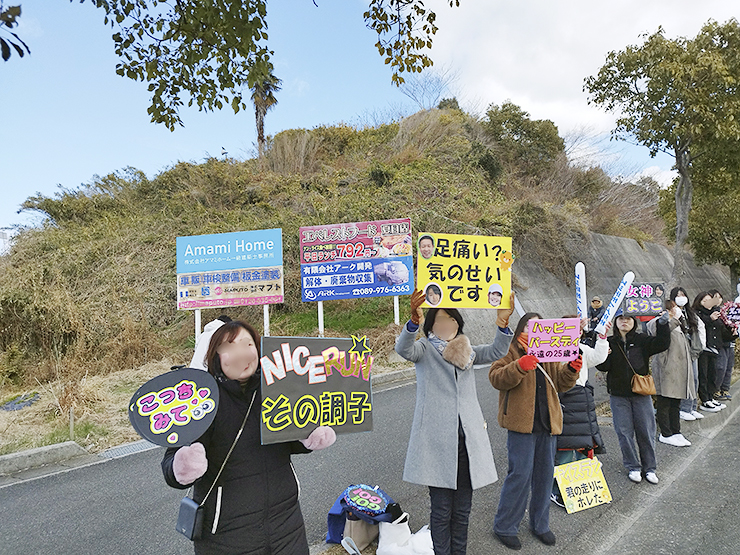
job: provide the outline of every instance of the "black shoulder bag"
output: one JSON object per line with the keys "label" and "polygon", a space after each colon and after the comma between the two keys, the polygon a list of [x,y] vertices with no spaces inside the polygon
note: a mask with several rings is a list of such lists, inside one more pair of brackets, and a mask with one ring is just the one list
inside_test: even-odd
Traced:
{"label": "black shoulder bag", "polygon": [[252,397],[247,413],[233,443],[224,460],[218,473],[206,495],[199,505],[191,497],[185,496],[181,501],[175,530],[191,540],[198,540],[202,537],[204,504],[215,486],[222,472],[244,429],[256,395],[256,389]]}

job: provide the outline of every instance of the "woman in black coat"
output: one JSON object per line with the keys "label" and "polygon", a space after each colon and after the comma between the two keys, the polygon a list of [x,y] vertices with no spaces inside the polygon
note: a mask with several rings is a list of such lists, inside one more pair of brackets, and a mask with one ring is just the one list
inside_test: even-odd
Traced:
{"label": "woman in black coat", "polygon": [[291,455],[326,447],[334,441],[335,435],[331,427],[318,427],[306,441],[261,445],[260,434],[261,403],[259,357],[259,335],[250,325],[235,320],[220,327],[212,337],[206,357],[209,372],[217,379],[219,390],[219,402],[214,422],[197,442],[187,447],[167,449],[161,464],[167,485],[182,489],[194,486],[193,500],[200,503],[209,491],[248,413],[245,427],[219,478],[204,504],[204,521],[202,538],[194,542],[195,554],[301,555],[309,553],[303,520],[298,500],[299,486],[291,461]]}
{"label": "woman in black coat", "polygon": [[631,382],[633,374],[645,375],[649,373],[649,361],[650,357],[669,348],[670,342],[669,316],[666,311],[658,319],[655,336],[650,336],[639,333],[635,317],[622,315],[621,308],[615,318],[616,328],[615,333],[608,339],[610,352],[605,362],[597,366],[598,370],[607,373],[607,388],[609,393],[613,424],[618,438],[623,460],[629,479],[634,482],[641,482],[643,475],[651,484],[657,484],[655,446],[656,423],[651,396],[632,393]]}
{"label": "woman in black coat", "polygon": [[700,355],[698,361],[698,395],[701,402],[699,409],[708,412],[717,412],[727,405],[714,400],[714,395],[717,391],[715,382],[716,362],[719,349],[723,347],[722,334],[722,329],[724,325],[720,319],[720,313],[715,308],[714,298],[709,293],[705,291],[700,293],[695,297],[692,307],[704,324],[706,329],[706,346]]}

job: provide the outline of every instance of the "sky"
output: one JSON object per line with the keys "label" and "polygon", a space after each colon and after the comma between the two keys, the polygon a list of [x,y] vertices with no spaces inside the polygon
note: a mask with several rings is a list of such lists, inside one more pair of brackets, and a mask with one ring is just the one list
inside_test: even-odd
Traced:
{"label": "sky", "polygon": [[[21,25],[15,30],[31,49],[31,55],[0,63],[0,228],[38,224],[40,217],[26,211],[17,213],[26,198],[38,194],[53,196],[61,187],[73,189],[131,165],[152,177],[180,161],[199,162],[227,151],[229,157],[241,160],[254,156],[256,137],[253,111],[234,113],[229,107],[217,112],[200,112],[195,108],[180,110],[184,126],[173,131],[149,121],[147,84],[117,76],[112,29],[103,25],[103,13],[90,2],[59,0],[5,0],[4,5],[22,4]],[[672,158],[666,154],[651,159],[646,148],[606,140],[616,117],[588,104],[583,79],[598,72],[609,52],[642,42],[640,36],[663,27],[668,38],[695,36],[707,20],[725,21],[740,17],[740,5],[726,0],[608,0],[460,0],[460,7],[450,8],[448,0],[427,0],[424,5],[436,11],[438,30],[431,53],[436,69],[456,76],[445,96],[456,96],[465,110],[482,116],[489,105],[511,100],[536,119],[551,119],[567,141],[587,137],[586,146],[573,154],[602,164],[611,175],[647,173],[662,183],[670,183]],[[269,46],[274,52],[275,73],[283,82],[277,105],[267,116],[265,125],[268,135],[292,128],[306,128],[343,122],[362,125],[416,110],[412,102],[391,84],[391,71],[375,50],[376,35],[365,26],[362,15],[369,0],[314,0],[272,0],[268,2]]]}

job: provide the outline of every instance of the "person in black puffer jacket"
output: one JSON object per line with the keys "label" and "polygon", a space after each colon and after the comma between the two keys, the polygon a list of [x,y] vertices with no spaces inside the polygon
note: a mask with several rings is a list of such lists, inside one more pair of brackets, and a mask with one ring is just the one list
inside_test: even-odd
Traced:
{"label": "person in black puffer jacket", "polygon": [[209,491],[247,415],[246,425],[218,480],[204,504],[204,521],[202,538],[194,542],[195,554],[200,555],[217,554],[272,555],[309,555],[303,519],[298,501],[298,482],[291,463],[291,454],[305,453],[331,445],[335,438],[334,430],[325,426],[316,428],[306,440],[261,446],[260,433],[261,406],[259,357],[259,335],[250,325],[235,320],[222,326],[213,334],[206,357],[208,370],[217,379],[220,395],[216,416],[212,424],[196,443],[186,447],[167,449],[161,464],[165,480],[171,487],[182,489],[194,486],[193,500],[200,503]]}
{"label": "person in black puffer jacket", "polygon": [[631,316],[623,316],[620,309],[615,318],[615,332],[609,339],[609,354],[605,362],[597,366],[598,370],[607,372],[607,388],[610,395],[610,402],[614,427],[618,437],[624,465],[632,482],[641,482],[643,473],[650,483],[657,484],[655,446],[656,423],[651,395],[639,395],[632,392],[631,381],[634,374],[646,375],[649,371],[649,360],[651,356],[667,349],[670,345],[670,330],[668,324],[669,315],[665,311],[658,320],[655,336],[648,336],[638,332],[637,321]]}
{"label": "person in black puffer jacket", "polygon": [[[601,454],[607,452],[599,428],[592,385],[588,381],[588,369],[605,361],[608,355],[608,345],[606,334],[598,334],[593,330],[589,332],[583,332],[580,343],[580,352],[584,361],[575,386],[567,391],[559,394],[563,415],[563,432],[557,436],[557,450],[555,456],[555,467],[585,458],[593,458],[594,454]],[[559,506],[565,507],[556,478],[554,479],[551,500]],[[584,319],[581,324],[582,328],[588,325],[588,320]],[[611,321],[606,326],[607,333],[611,328]],[[568,315],[563,318],[570,318],[578,316]]]}

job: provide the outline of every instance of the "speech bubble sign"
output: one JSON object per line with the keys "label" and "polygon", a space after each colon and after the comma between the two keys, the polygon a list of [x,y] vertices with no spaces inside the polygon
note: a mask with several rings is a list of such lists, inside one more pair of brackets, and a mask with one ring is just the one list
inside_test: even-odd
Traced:
{"label": "speech bubble sign", "polygon": [[201,437],[214,420],[217,410],[219,398],[219,390],[215,379],[209,373],[199,369],[183,368],[153,378],[140,387],[131,398],[128,411],[130,423],[141,437],[151,442],[164,447],[178,447],[189,445]]}

